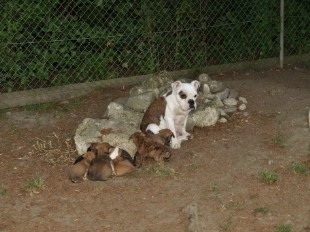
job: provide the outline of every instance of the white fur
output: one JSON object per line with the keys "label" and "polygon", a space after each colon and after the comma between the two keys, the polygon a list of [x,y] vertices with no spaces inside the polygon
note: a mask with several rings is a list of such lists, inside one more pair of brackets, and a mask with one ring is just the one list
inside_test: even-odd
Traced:
{"label": "white fur", "polygon": [[119,154],[119,147],[115,147],[115,148],[111,154],[109,155],[112,160],[114,160]]}
{"label": "white fur", "polygon": [[148,130],[152,132],[154,134],[158,134],[160,129],[159,126],[153,123],[151,124],[149,124],[146,129],[147,132]]}
{"label": "white fur", "polygon": [[[180,148],[181,144],[181,141],[186,140],[190,134],[186,131],[186,125],[189,112],[193,109],[190,107],[189,100],[194,101],[194,110],[196,107],[197,90],[200,84],[198,81],[193,81],[189,84],[190,83],[184,83],[177,81],[171,84],[172,88],[172,94],[165,96],[166,102],[167,103],[165,111],[165,117],[160,117],[160,123],[158,126],[155,124],[151,124],[149,125],[153,133],[161,129],[168,128],[174,133],[175,137],[171,141],[171,147],[175,149]],[[186,98],[182,99],[179,95],[181,91],[185,94]]]}

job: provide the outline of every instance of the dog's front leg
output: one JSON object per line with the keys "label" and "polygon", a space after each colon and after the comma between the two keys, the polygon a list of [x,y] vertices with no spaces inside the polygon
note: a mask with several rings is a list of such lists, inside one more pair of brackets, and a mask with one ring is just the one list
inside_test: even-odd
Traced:
{"label": "dog's front leg", "polygon": [[186,116],[181,126],[181,134],[179,138],[179,140],[183,141],[184,140],[188,140],[188,138],[190,135],[191,134],[186,131],[186,125],[188,116]]}
{"label": "dog's front leg", "polygon": [[174,135],[175,136],[171,138],[171,148],[176,149],[180,148],[181,146],[181,140],[178,138],[177,133],[175,126],[174,121],[173,119],[167,119],[165,120],[166,122],[167,128],[171,130]]}

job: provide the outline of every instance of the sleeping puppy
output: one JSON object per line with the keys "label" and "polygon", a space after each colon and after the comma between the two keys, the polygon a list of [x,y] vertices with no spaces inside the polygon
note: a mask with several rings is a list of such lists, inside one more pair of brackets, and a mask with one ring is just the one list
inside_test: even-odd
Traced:
{"label": "sleeping puppy", "polygon": [[170,146],[171,140],[174,135],[170,129],[162,129],[156,134],[155,134],[151,131],[153,130],[147,130],[146,135],[149,138],[153,141],[158,143],[162,145]]}
{"label": "sleeping puppy", "polygon": [[79,156],[75,161],[71,169],[70,174],[70,178],[73,183],[75,183],[79,182],[83,180],[86,180],[86,176],[92,160],[96,158],[96,156],[95,152],[89,151],[83,155]]}
{"label": "sleeping puppy", "polygon": [[112,148],[110,153],[110,157],[112,160],[114,168],[114,172],[116,176],[120,176],[131,172],[135,170],[134,160],[132,158],[128,152],[124,150],[119,148],[120,147],[114,147],[116,148]]}
{"label": "sleeping puppy", "polygon": [[142,166],[146,158],[151,158],[155,160],[156,162],[161,163],[170,158],[171,154],[171,153],[170,149],[163,145],[159,143],[153,141],[144,134],[145,133],[139,132],[135,132],[135,133],[131,135],[130,139],[132,139],[135,144],[137,148],[137,151],[134,158],[135,165],[138,167]]}
{"label": "sleeping puppy", "polygon": [[172,91],[168,93],[157,99],[152,103],[150,105],[145,113],[140,125],[141,131],[145,133],[147,130],[151,130],[155,135],[162,129],[170,129],[175,137],[172,137],[171,143],[171,147],[175,149],[180,148],[182,140],[187,140],[187,138],[190,134],[185,130],[188,116],[189,112],[196,109],[196,105],[197,91],[201,83],[195,80],[190,83],[182,83],[181,81],[177,81],[171,84],[172,88]]}
{"label": "sleeping puppy", "polygon": [[88,150],[96,152],[98,155],[102,155],[109,154],[109,149],[110,151],[111,145],[109,143],[103,142],[101,143],[92,143],[90,147],[89,146]]}
{"label": "sleeping puppy", "polygon": [[88,178],[89,179],[93,181],[105,181],[109,179],[113,175],[114,171],[113,164],[112,160],[108,154],[100,154],[102,155],[97,155],[95,159],[93,159],[88,170],[87,176]]}

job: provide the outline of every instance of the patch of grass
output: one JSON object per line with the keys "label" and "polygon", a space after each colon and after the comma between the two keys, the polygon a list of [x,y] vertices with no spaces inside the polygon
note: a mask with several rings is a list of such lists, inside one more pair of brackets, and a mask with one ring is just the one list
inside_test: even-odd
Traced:
{"label": "patch of grass", "polygon": [[308,170],[303,164],[297,162],[293,162],[292,165],[292,167],[293,171],[299,174],[301,174],[305,175]]}
{"label": "patch of grass", "polygon": [[229,231],[231,229],[232,223],[231,217],[228,218],[224,220],[224,221],[220,223],[219,228],[220,226],[220,231]]}
{"label": "patch of grass", "polygon": [[288,146],[287,142],[289,137],[284,135],[278,130],[276,135],[275,138],[272,139],[272,143],[278,147],[284,148]]}
{"label": "patch of grass", "polygon": [[259,174],[263,181],[264,182],[268,184],[274,183],[278,180],[278,176],[275,172],[264,170],[265,171],[261,171]]}
{"label": "patch of grass", "polygon": [[42,188],[43,186],[44,181],[43,180],[41,177],[34,177],[33,179],[29,180],[25,183],[25,187],[26,189],[31,191],[36,190],[38,190]]}
{"label": "patch of grass", "polygon": [[157,176],[162,177],[171,176],[175,174],[175,170],[171,168],[165,166],[159,165],[155,165],[151,167],[146,169],[148,173],[151,173],[156,175]]}
{"label": "patch of grass", "polygon": [[257,207],[259,208],[255,208],[253,211],[254,214],[259,214],[257,213],[266,214],[269,212],[269,208],[267,207]]}
{"label": "patch of grass", "polygon": [[17,132],[18,128],[15,124],[11,122],[9,128],[9,134],[13,135]]}
{"label": "patch of grass", "polygon": [[0,189],[0,196],[3,196],[7,194],[7,189],[2,185]]}
{"label": "patch of grass", "polygon": [[23,109],[26,111],[32,111],[42,113],[47,113],[52,112],[58,109],[60,111],[66,112],[71,110],[80,106],[82,102],[82,98],[81,97],[77,97],[77,98],[72,99],[69,101],[67,101],[63,104],[58,103],[58,102],[34,104],[24,106]]}
{"label": "patch of grass", "polygon": [[0,118],[4,118],[6,114],[7,110],[5,109],[0,109]]}
{"label": "patch of grass", "polygon": [[57,106],[57,104],[55,103],[41,103],[39,104],[32,104],[23,106],[23,109],[26,111],[45,112],[50,112],[54,110]]}
{"label": "patch of grass", "polygon": [[213,183],[212,183],[210,187],[211,191],[218,191],[220,188],[219,184],[215,182]]}
{"label": "patch of grass", "polygon": [[191,163],[193,164],[190,164],[188,169],[190,170],[188,171],[193,171],[199,168],[200,166],[201,168],[201,165],[196,163]]}
{"label": "patch of grass", "polygon": [[310,142],[308,145],[308,154],[310,157]]}
{"label": "patch of grass", "polygon": [[237,201],[230,201],[223,206],[227,209],[242,210],[244,209],[244,205],[241,203]]}
{"label": "patch of grass", "polygon": [[293,230],[292,231],[292,226],[288,224],[281,224],[283,225],[280,225],[276,228],[275,232],[292,232]]}

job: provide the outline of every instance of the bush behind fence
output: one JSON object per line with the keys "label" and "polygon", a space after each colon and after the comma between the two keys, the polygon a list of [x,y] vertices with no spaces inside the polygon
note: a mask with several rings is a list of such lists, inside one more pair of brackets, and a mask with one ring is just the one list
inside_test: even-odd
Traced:
{"label": "bush behind fence", "polygon": [[[93,1],[51,0],[47,1],[19,0],[0,4],[1,21],[0,26],[0,92],[5,92],[53,86],[152,73],[163,70],[197,69],[211,65],[232,63],[242,61],[252,61],[264,58],[275,57],[279,55],[280,2],[267,0],[256,1],[252,0],[216,1],[189,0],[155,1],[148,0],[142,1],[101,0]],[[292,55],[310,52],[310,3],[306,0],[285,1],[285,55]]]}

